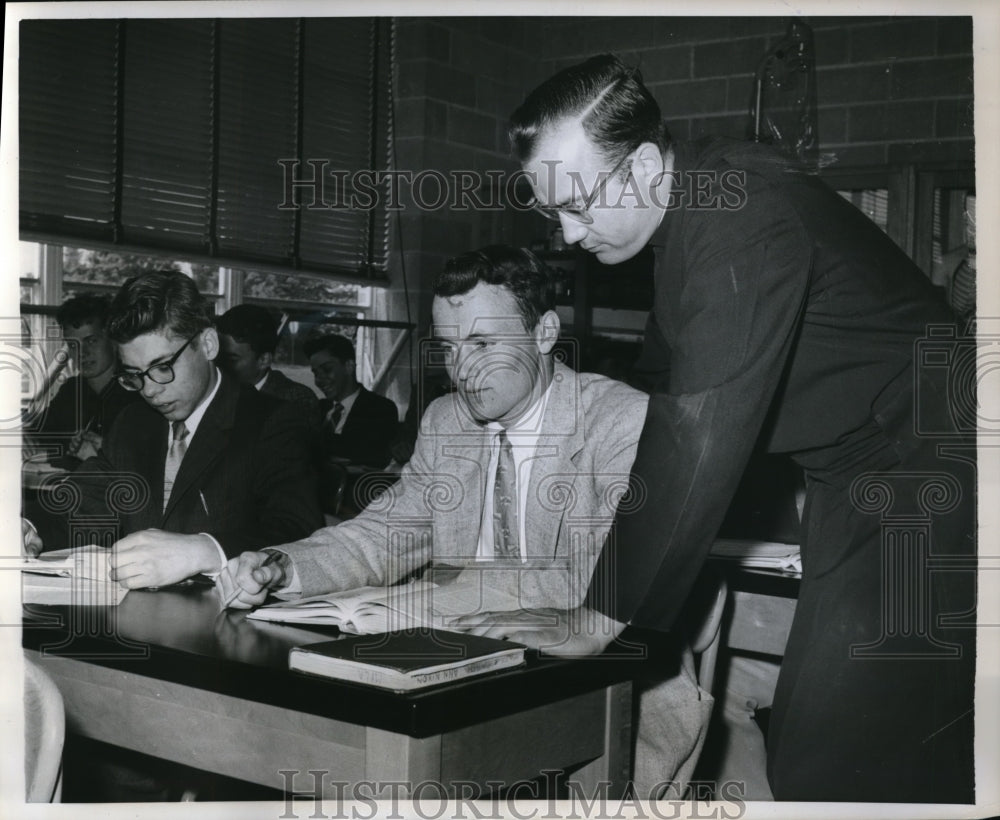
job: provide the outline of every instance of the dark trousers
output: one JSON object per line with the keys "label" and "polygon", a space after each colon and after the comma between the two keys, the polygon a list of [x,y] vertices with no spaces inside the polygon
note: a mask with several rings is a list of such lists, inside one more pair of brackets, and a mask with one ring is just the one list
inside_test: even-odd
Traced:
{"label": "dark trousers", "polygon": [[779,676],[768,736],[768,776],[776,800],[974,803],[975,569],[975,456],[968,443],[939,450],[940,442],[927,440],[890,469],[858,470],[846,478],[832,473],[808,477],[804,516],[803,575],[797,609]]}

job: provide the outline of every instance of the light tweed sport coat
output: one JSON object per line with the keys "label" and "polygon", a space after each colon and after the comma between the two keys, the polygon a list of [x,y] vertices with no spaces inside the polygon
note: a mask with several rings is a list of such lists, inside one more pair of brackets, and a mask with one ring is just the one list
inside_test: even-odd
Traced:
{"label": "light tweed sport coat", "polygon": [[506,602],[514,594],[522,608],[577,606],[583,600],[596,562],[628,478],[646,411],[647,395],[614,380],[592,374],[579,374],[557,362],[534,456],[521,466],[529,481],[525,517],[527,562],[476,562],[490,456],[490,432],[473,420],[455,394],[436,399],[425,412],[412,459],[403,469],[398,481],[372,500],[359,516],[336,526],[324,528],[297,542],[277,546],[290,556],[304,596],[395,582],[426,563],[464,566],[482,579],[484,609],[509,607],[488,601],[491,594],[499,593]]}

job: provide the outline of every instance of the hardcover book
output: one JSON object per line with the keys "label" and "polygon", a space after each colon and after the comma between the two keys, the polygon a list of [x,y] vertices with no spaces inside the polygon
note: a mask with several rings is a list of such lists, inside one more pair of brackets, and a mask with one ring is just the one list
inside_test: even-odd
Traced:
{"label": "hardcover book", "polygon": [[404,692],[520,666],[524,663],[524,647],[507,641],[468,634],[425,629],[396,631],[377,635],[354,636],[295,647],[289,652],[289,665],[292,670]]}

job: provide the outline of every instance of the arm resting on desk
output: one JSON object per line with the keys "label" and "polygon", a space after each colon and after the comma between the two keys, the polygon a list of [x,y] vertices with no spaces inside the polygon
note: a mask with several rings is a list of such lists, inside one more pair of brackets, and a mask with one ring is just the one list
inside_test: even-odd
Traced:
{"label": "arm resting on desk", "polygon": [[515,641],[551,655],[566,657],[576,657],[600,654],[623,630],[625,625],[585,606],[570,610],[542,609],[511,612],[481,613],[456,619],[452,624],[455,628],[466,629],[474,634]]}
{"label": "arm resting on desk", "polygon": [[275,550],[270,551],[246,552],[238,557],[230,560],[217,580],[221,596],[227,607],[239,609],[253,608],[262,604],[271,590],[286,586],[293,571],[286,553]]}
{"label": "arm resting on desk", "polygon": [[156,529],[146,529],[129,535],[117,541],[112,550],[110,577],[127,588],[159,587],[175,583],[197,574],[218,572],[222,567],[218,544],[212,537],[205,534],[184,535]]}

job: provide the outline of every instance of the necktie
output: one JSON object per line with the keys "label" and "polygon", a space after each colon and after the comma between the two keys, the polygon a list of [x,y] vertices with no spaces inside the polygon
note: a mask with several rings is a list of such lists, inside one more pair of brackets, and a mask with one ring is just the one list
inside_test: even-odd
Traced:
{"label": "necktie", "polygon": [[330,421],[330,427],[331,433],[336,433],[337,427],[343,414],[344,406],[339,401],[335,401],[331,409],[328,417]]}
{"label": "necktie", "polygon": [[493,508],[494,553],[497,558],[509,558],[520,559],[520,551],[518,545],[518,533],[516,472],[511,445],[505,431],[500,431],[499,436],[499,449],[494,487]]}
{"label": "necktie", "polygon": [[165,510],[168,503],[176,476],[186,451],[186,439],[188,435],[188,431],[183,421],[172,422],[173,437],[168,450],[165,465],[164,482],[163,505]]}

